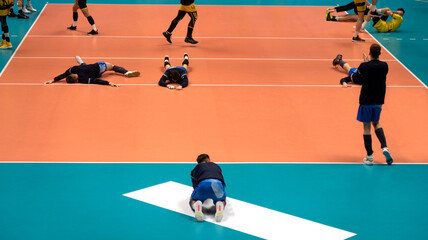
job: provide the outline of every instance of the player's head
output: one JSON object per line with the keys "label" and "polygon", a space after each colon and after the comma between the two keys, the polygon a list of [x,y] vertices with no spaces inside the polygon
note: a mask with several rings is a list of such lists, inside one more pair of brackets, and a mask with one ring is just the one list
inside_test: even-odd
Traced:
{"label": "player's head", "polygon": [[372,59],[378,59],[380,54],[381,54],[381,49],[380,45],[376,44],[372,44],[370,47],[370,55]]}
{"label": "player's head", "polygon": [[397,14],[400,14],[398,15],[403,16],[405,12],[403,8],[399,8],[396,10]]}
{"label": "player's head", "polygon": [[197,158],[197,162],[199,163],[210,162],[210,159],[208,154],[200,154]]}
{"label": "player's head", "polygon": [[170,76],[173,82],[177,82],[180,78],[180,74],[177,70],[173,70],[173,72],[172,70]]}
{"label": "player's head", "polygon": [[78,83],[78,75],[76,74],[70,74],[70,75],[66,77],[66,82],[70,84],[74,83]]}

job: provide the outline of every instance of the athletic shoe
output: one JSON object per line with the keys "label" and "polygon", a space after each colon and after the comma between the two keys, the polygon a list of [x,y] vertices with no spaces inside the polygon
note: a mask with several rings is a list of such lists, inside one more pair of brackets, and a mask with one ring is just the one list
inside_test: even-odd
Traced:
{"label": "athletic shoe", "polygon": [[77,26],[73,26],[73,25],[69,27],[66,28],[69,30],[76,30],[77,28]]}
{"label": "athletic shoe", "polygon": [[353,37],[352,40],[354,42],[365,42],[365,40],[360,38],[358,35],[357,37]]}
{"label": "athletic shoe", "polygon": [[86,34],[90,35],[98,35],[98,31],[92,30]]}
{"label": "athletic shoe", "polygon": [[389,166],[390,165],[394,162],[393,161],[391,154],[389,152],[388,148],[384,148],[383,150],[383,154],[386,158],[386,162]]}
{"label": "athletic shoe", "polygon": [[193,44],[197,44],[199,42],[190,37],[186,37],[185,40],[185,42]]}
{"label": "athletic shoe", "polygon": [[75,56],[75,61],[76,59],[77,63],[82,64],[84,63],[80,56]]}
{"label": "athletic shoe", "polygon": [[12,8],[9,13],[9,17],[16,17],[17,16],[14,12]]}
{"label": "athletic shoe", "polygon": [[216,222],[220,222],[222,219],[223,218],[224,204],[222,201],[218,201],[216,204],[216,209],[215,218]]}
{"label": "athletic shoe", "polygon": [[203,221],[202,203],[202,202],[198,200],[199,201],[197,201],[193,204],[193,208],[195,211],[195,217],[199,222]]}
{"label": "athletic shoe", "polygon": [[1,44],[0,49],[8,49],[12,48],[12,44],[11,43],[6,41],[5,40],[4,44],[2,40],[2,46]]}
{"label": "athletic shoe", "polygon": [[31,12],[36,12],[38,11],[31,6],[33,5],[28,5],[27,3],[26,9],[30,11]]}
{"label": "athletic shoe", "polygon": [[332,63],[334,67],[335,66],[336,67],[339,63],[342,58],[342,55],[340,54],[338,54],[335,59],[334,58]]}
{"label": "athletic shoe", "polygon": [[187,60],[189,58],[188,55],[188,53],[184,53],[184,56],[185,60],[187,56]]}
{"label": "athletic shoe", "polygon": [[18,13],[17,18],[22,19],[28,19],[29,17],[30,16],[26,16],[26,15],[22,13]]}
{"label": "athletic shoe", "polygon": [[171,33],[167,31],[166,31],[162,33],[164,34],[163,35],[169,43],[172,43],[171,39],[172,33]]}
{"label": "athletic shoe", "polygon": [[363,159],[364,164],[368,165],[369,166],[373,165],[373,156],[368,156]]}
{"label": "athletic shoe", "polygon": [[329,10],[327,10],[326,13],[326,21],[332,21],[332,18]]}
{"label": "athletic shoe", "polygon": [[25,8],[27,7],[23,7],[22,10],[22,12],[26,14],[30,13],[30,11]]}
{"label": "athletic shoe", "polygon": [[136,77],[140,76],[140,72],[138,71],[129,71],[125,73],[125,76],[129,78],[130,77]]}

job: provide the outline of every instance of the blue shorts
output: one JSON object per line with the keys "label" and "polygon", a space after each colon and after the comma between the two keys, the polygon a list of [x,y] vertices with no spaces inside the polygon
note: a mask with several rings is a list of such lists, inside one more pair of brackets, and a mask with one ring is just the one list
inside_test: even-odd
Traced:
{"label": "blue shorts", "polygon": [[100,69],[99,73],[98,78],[101,77],[104,72],[106,72],[107,68],[107,66],[105,62],[97,62],[97,65],[98,63]]}
{"label": "blue shorts", "polygon": [[171,67],[166,70],[180,69],[181,69],[185,72],[183,73],[187,73],[187,71],[184,67],[174,66],[176,67]]}
{"label": "blue shorts", "polygon": [[206,179],[199,183],[197,187],[194,190],[191,196],[191,199],[195,200],[199,200],[203,202],[208,199],[212,199],[214,203],[214,204],[218,201],[224,201],[226,198],[225,188],[222,182],[216,179]]}
{"label": "blue shorts", "polygon": [[355,73],[357,72],[357,68],[351,68],[348,73],[349,75],[350,76]]}
{"label": "blue shorts", "polygon": [[367,123],[372,122],[377,122],[379,121],[382,108],[382,106],[380,105],[360,105],[359,108],[357,116],[357,120],[361,122]]}

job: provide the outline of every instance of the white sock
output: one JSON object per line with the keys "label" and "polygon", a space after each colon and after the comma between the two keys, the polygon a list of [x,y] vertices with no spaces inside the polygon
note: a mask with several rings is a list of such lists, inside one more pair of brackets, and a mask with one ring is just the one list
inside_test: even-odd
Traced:
{"label": "white sock", "polygon": [[74,21],[72,24],[73,27],[77,26],[77,21]]}
{"label": "white sock", "polygon": [[96,24],[92,25],[93,30],[96,31],[97,31],[96,25],[94,25]]}

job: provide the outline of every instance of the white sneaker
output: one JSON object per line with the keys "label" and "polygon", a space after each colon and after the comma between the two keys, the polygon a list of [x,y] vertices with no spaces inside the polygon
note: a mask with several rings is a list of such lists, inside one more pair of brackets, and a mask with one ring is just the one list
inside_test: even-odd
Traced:
{"label": "white sneaker", "polygon": [[26,7],[23,7],[22,10],[22,12],[26,14],[30,13],[31,12],[27,10]]}
{"label": "white sneaker", "polygon": [[76,59],[77,63],[82,64],[84,63],[80,56],[75,56],[75,61]]}
{"label": "white sneaker", "polygon": [[216,222],[220,222],[222,219],[223,218],[224,204],[222,201],[218,201],[216,204],[216,209],[215,218]]}
{"label": "white sneaker", "polygon": [[140,76],[140,72],[138,71],[129,71],[125,73],[125,76],[128,77],[136,77]]}
{"label": "white sneaker", "polygon": [[198,200],[199,201],[197,201],[193,204],[193,208],[195,211],[195,217],[199,223],[200,222],[203,221],[202,203],[202,202]]}
{"label": "white sneaker", "polygon": [[384,155],[386,159],[386,163],[389,165],[391,165],[393,163],[393,159],[387,147],[386,147],[384,148],[383,149],[383,155]]}
{"label": "white sneaker", "polygon": [[371,155],[372,156],[368,156],[363,159],[364,164],[368,165],[369,166],[373,165],[373,156]]}
{"label": "white sneaker", "polygon": [[26,9],[32,12],[36,12],[38,11],[31,6],[33,5],[28,5],[27,4]]}

